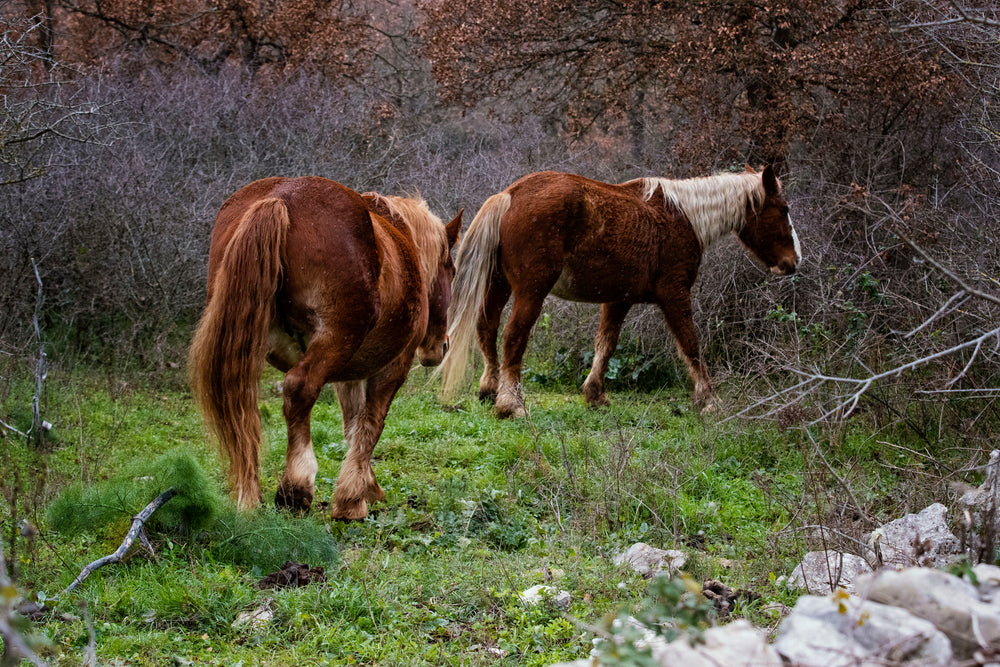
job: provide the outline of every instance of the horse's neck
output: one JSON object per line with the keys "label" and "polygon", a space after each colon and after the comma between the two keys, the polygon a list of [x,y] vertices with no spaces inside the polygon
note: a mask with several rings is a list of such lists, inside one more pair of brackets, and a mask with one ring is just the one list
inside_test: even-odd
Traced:
{"label": "horse's neck", "polygon": [[413,289],[418,282],[426,288],[426,280],[416,280],[419,275],[422,279],[420,262],[410,235],[406,227],[400,228],[398,223],[378,215],[371,215],[372,219],[376,250],[379,262],[378,290],[383,306],[392,309],[403,303],[410,301],[419,294]]}
{"label": "horse's neck", "polygon": [[692,228],[704,250],[721,237],[731,232],[739,232],[745,223],[751,183],[735,175],[720,175],[710,177],[682,180],[651,178],[643,179],[643,198],[654,201],[660,196],[665,204],[672,206],[682,213]]}

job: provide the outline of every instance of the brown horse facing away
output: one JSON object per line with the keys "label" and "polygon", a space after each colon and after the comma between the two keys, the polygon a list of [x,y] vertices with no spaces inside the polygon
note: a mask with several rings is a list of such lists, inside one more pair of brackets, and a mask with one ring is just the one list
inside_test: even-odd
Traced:
{"label": "brown horse facing away", "polygon": [[316,177],[263,179],[245,186],[224,202],[215,222],[209,255],[207,305],[192,342],[189,363],[195,395],[209,427],[229,461],[229,480],[240,507],[249,508],[262,501],[258,469],[262,436],[257,394],[264,359],[284,373],[283,409],[288,435],[285,471],[276,494],[275,504],[302,511],[311,508],[318,466],[310,435],[310,413],[324,384],[333,383],[340,405],[348,448],[336,486],[332,517],[355,520],[367,516],[367,504],[385,498],[372,469],[371,456],[393,397],[407,377],[416,353],[422,365],[438,365],[444,356],[450,286],[455,270],[449,253],[461,230],[461,212],[445,227],[421,199],[357,193],[333,181]]}
{"label": "brown horse facing away", "polygon": [[[714,396],[709,374],[699,355],[690,297],[704,249],[725,233],[732,232],[776,275],[793,274],[802,255],[773,167],[763,169],[681,180],[642,177],[616,186],[565,173],[541,172],[525,176],[484,202],[456,251],[457,272],[449,314],[451,346],[442,366],[444,397],[451,397],[464,380],[472,337],[476,334],[486,364],[478,386],[481,400],[494,399],[500,418],[525,414],[520,380],[522,359],[531,330],[549,293],[568,300],[602,304],[592,368],[582,387],[586,402],[593,407],[607,405],[604,378],[624,320],[633,303],[654,303],[660,307],[694,383],[694,402],[708,408]],[[497,356],[497,335],[502,311],[512,292],[515,300],[505,329],[502,367]]]}

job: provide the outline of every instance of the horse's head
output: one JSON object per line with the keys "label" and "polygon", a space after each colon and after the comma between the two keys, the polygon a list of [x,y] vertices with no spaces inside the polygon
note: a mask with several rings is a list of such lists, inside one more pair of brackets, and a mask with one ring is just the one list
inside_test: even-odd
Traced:
{"label": "horse's head", "polygon": [[749,206],[745,225],[738,235],[743,244],[776,275],[789,275],[794,273],[801,259],[801,251],[797,235],[790,221],[788,205],[782,195],[780,184],[771,166],[767,166],[761,173],[764,196],[759,206]]}
{"label": "horse's head", "polygon": [[418,360],[422,366],[437,366],[442,362],[447,348],[447,312],[451,297],[451,283],[456,271],[451,256],[451,251],[458,239],[462,224],[462,210],[458,215],[445,227],[447,243],[441,250],[442,255],[439,262],[436,276],[431,276],[428,292],[429,315],[426,333],[417,351]]}

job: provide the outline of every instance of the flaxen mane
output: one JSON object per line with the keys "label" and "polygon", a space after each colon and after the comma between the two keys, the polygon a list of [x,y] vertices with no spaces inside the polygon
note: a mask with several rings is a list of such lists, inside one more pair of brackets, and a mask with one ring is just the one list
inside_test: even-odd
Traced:
{"label": "flaxen mane", "polygon": [[411,197],[402,197],[369,192],[362,195],[376,213],[383,206],[390,216],[407,227],[419,252],[422,275],[426,282],[437,274],[443,254],[443,250],[449,247],[445,227],[440,219],[430,211],[424,199],[418,195]]}
{"label": "flaxen mane", "polygon": [[712,242],[729,232],[738,232],[745,226],[747,207],[757,210],[766,196],[760,173],[726,173],[705,177],[677,180],[661,178],[642,178],[643,200],[650,201],[658,189],[662,193],[665,203],[673,206],[687,217],[703,248],[707,248]]}

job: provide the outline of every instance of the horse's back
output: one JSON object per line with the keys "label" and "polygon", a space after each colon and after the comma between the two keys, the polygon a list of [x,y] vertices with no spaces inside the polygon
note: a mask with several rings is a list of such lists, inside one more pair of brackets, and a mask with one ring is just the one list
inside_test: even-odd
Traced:
{"label": "horse's back", "polygon": [[538,280],[545,284],[557,274],[550,292],[563,298],[585,302],[642,301],[652,300],[663,272],[680,270],[687,276],[697,269],[698,254],[695,240],[689,229],[663,208],[643,200],[641,183],[610,184],[573,174],[548,171],[530,174],[513,183],[507,190],[513,202],[501,228],[501,256],[508,278],[517,282],[513,274],[542,276]]}

